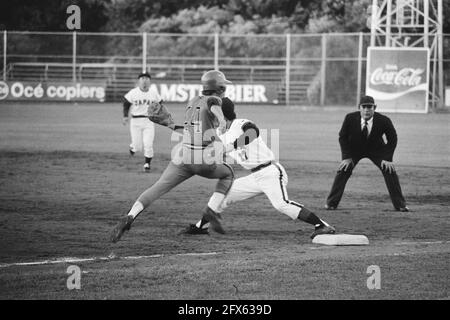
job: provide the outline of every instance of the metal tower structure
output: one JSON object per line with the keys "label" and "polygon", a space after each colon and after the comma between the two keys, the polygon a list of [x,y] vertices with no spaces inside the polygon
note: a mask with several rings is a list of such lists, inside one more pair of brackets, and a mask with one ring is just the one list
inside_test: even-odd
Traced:
{"label": "metal tower structure", "polygon": [[396,47],[421,47],[430,48],[430,74],[429,101],[431,110],[444,105],[444,85],[443,62],[443,0],[372,0],[371,15],[371,46]]}

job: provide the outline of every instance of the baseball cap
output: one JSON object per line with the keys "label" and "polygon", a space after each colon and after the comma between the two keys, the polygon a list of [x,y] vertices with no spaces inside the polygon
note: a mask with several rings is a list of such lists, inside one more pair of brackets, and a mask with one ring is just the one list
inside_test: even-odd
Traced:
{"label": "baseball cap", "polygon": [[372,96],[362,96],[360,100],[360,101],[359,105],[375,105],[375,102]]}
{"label": "baseball cap", "polygon": [[142,77],[147,77],[151,79],[151,77],[149,73],[147,72],[143,72],[138,75],[138,79]]}

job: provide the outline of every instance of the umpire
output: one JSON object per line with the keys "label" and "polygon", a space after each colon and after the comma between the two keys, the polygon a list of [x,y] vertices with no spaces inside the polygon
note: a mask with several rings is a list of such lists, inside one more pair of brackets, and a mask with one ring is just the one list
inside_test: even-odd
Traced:
{"label": "umpire", "polygon": [[[397,143],[397,136],[396,131],[390,119],[386,116],[379,113],[375,112],[376,106],[374,99],[370,96],[363,96],[360,101],[358,111],[347,114],[339,134],[339,140],[342,156],[342,161],[339,166],[330,192],[327,199],[327,203],[325,207],[328,210],[335,210],[338,206],[341,199],[347,182],[351,175],[354,168],[361,159],[368,158],[381,170],[394,207],[397,211],[408,212],[397,175],[393,163],[393,156]],[[387,142],[382,139],[385,134]]]}

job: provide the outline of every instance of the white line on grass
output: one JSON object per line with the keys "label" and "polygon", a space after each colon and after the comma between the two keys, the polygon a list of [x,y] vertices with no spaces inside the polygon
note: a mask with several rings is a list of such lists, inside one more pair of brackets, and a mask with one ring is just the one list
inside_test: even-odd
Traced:
{"label": "white line on grass", "polygon": [[450,243],[450,241],[426,241],[422,242],[418,241],[420,242],[405,242],[395,243],[395,245],[420,245],[437,244],[443,244]]}
{"label": "white line on grass", "polygon": [[[134,256],[116,257],[113,253],[106,257],[79,258],[73,257],[68,257],[56,258],[51,260],[47,260],[30,262],[20,262],[4,264],[0,264],[0,268],[3,268],[15,266],[26,266],[47,265],[52,264],[73,263],[86,262],[118,260],[133,260],[153,258],[157,258],[173,256],[209,256],[213,255],[224,254],[224,252],[205,252],[201,253],[190,253],[168,254],[160,254],[150,255]],[[422,245],[443,244],[450,243],[450,241],[427,241],[421,242],[403,242],[393,243],[397,246],[406,245]],[[320,246],[316,247],[309,247],[310,250],[318,250],[325,249],[336,246]]]}
{"label": "white line on grass", "polygon": [[[409,242],[400,242],[394,243],[395,246],[412,245],[425,245],[444,244],[450,244],[450,241],[425,241],[421,242],[419,241],[411,242],[413,241]],[[339,246],[362,246],[360,245],[320,245],[316,247],[310,247],[307,249],[314,250],[318,250],[331,248]]]}
{"label": "white line on grass", "polygon": [[15,266],[25,266],[46,265],[51,264],[74,263],[85,262],[117,260],[134,260],[152,258],[156,258],[174,256],[206,256],[217,255],[221,253],[215,252],[205,252],[203,253],[191,253],[169,254],[157,254],[153,255],[133,256],[118,257],[112,254],[107,257],[78,258],[74,257],[70,257],[56,258],[51,260],[47,260],[30,262],[20,262],[4,264],[0,264],[0,268],[3,268]]}

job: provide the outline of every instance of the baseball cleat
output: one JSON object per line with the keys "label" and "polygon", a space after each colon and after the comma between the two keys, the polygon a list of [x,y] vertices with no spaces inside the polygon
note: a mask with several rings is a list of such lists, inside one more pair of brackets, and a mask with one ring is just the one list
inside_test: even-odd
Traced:
{"label": "baseball cleat", "polygon": [[135,221],[133,217],[129,215],[126,216],[121,218],[117,225],[114,228],[111,233],[110,238],[111,242],[115,243],[120,239],[124,232],[130,230],[132,222]]}
{"label": "baseball cleat", "polygon": [[151,168],[149,163],[145,163],[143,167],[144,172],[150,172],[150,170]]}
{"label": "baseball cleat", "polygon": [[331,226],[323,225],[320,226],[315,228],[315,231],[312,233],[311,238],[312,239],[316,236],[320,234],[335,234],[335,228]]}
{"label": "baseball cleat", "polygon": [[327,204],[323,207],[327,210],[336,210],[337,207],[336,206],[332,206]]}
{"label": "baseball cleat", "polygon": [[404,207],[396,208],[397,211],[404,212],[409,212],[410,211],[408,207],[406,206]]}
{"label": "baseball cleat", "polygon": [[133,150],[130,146],[129,151],[129,152],[132,157],[133,155],[134,157],[135,151],[133,151]]}
{"label": "baseball cleat", "polygon": [[203,215],[203,219],[208,222],[209,222],[212,230],[216,232],[221,234],[225,234],[225,231],[222,226],[219,220],[221,218],[220,214],[215,212],[211,209],[208,207],[206,211]]}
{"label": "baseball cleat", "polygon": [[182,230],[179,234],[199,235],[208,235],[209,233],[208,228],[200,228],[195,225],[195,224],[190,224],[186,229]]}

